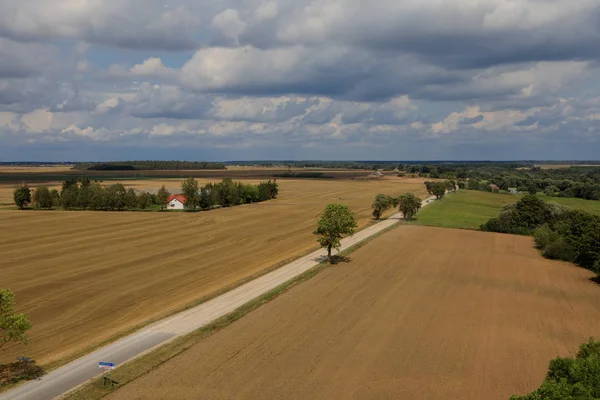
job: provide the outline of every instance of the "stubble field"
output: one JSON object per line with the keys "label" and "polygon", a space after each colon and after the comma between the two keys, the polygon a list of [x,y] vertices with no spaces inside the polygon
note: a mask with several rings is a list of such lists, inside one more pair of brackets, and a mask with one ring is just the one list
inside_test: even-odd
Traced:
{"label": "stubble field", "polygon": [[[380,192],[392,195],[413,191],[422,196],[426,195],[421,179],[386,178],[382,180],[280,180],[280,197],[272,201],[198,213],[21,211],[0,211],[1,236],[0,286],[16,292],[18,309],[31,316],[33,327],[29,345],[4,348],[0,353],[0,361],[10,361],[16,355],[26,355],[46,364],[70,357],[152,319],[158,318],[217,292],[270,267],[316,247],[316,242],[312,233],[323,207],[332,201],[347,204],[356,212],[361,228],[370,223],[370,206],[375,195]],[[139,188],[158,187],[163,183],[177,188],[180,181],[143,181],[125,183]]]}
{"label": "stubble field", "polygon": [[109,396],[110,400],[159,399],[295,399],[506,400],[513,394],[522,394],[540,386],[551,358],[575,354],[580,344],[600,331],[600,288],[589,280],[593,273],[567,263],[546,260],[533,248],[531,238],[490,233],[404,225],[374,240],[351,255],[351,262],[328,268],[315,277],[291,290]]}

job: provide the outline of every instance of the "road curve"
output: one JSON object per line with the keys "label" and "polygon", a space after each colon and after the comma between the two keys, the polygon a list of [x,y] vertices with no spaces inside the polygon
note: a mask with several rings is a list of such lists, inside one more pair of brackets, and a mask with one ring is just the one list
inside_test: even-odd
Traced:
{"label": "road curve", "polygon": [[[233,311],[246,303],[309,270],[317,265],[325,259],[326,253],[325,249],[320,249],[226,293],[195,307],[152,324],[52,371],[40,379],[26,383],[0,395],[0,400],[51,400],[68,392],[103,373],[98,366],[99,361],[114,362],[117,366],[133,359],[145,352],[164,344],[173,339],[196,330]],[[399,222],[402,217],[400,212],[387,219],[358,232],[354,235],[342,240],[342,251],[356,244]],[[423,206],[429,205],[436,197],[430,197],[422,202]]]}

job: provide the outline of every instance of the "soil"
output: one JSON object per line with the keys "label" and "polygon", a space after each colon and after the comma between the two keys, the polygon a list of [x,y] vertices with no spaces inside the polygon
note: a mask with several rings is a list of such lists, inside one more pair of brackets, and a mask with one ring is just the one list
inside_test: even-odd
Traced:
{"label": "soil", "polygon": [[[313,233],[318,217],[327,203],[337,202],[347,204],[356,212],[359,225],[363,227],[370,223],[371,203],[378,192],[396,196],[409,190],[425,196],[423,180],[391,178],[376,181],[336,180],[280,180],[280,198],[272,201],[198,213],[168,212],[109,212],[9,210],[0,211],[1,236],[0,287],[15,291],[18,310],[29,315],[33,324],[28,345],[5,346],[0,352],[0,363],[14,360],[15,356],[25,355],[33,358],[43,365],[73,356],[150,320],[162,317],[302,253],[318,247]],[[127,186],[142,188],[160,187],[161,182],[177,187],[181,181],[126,181]]]}
{"label": "soil", "polygon": [[333,266],[287,292],[108,397],[112,400],[157,399],[307,399],[506,400],[513,394],[523,394],[540,386],[552,357],[574,355],[580,344],[600,331],[600,288],[590,280],[592,273],[568,263],[546,260],[534,249],[531,237],[404,225],[376,239],[352,254],[350,262]]}

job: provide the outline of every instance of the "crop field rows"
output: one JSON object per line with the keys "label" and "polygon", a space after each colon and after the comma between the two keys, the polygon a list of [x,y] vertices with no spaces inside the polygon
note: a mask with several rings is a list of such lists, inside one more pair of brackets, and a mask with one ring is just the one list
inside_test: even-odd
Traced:
{"label": "crop field rows", "polygon": [[[409,191],[425,196],[422,180],[390,178],[376,181],[325,180],[280,180],[280,198],[267,202],[197,213],[120,212],[0,211],[0,223],[6,234],[0,237],[2,284],[15,292],[19,310],[31,316],[33,325],[28,346],[9,347],[0,352],[0,360],[8,360],[8,354],[23,353],[45,364],[68,358],[151,319],[160,317],[232,285],[269,267],[316,247],[317,243],[312,233],[319,215],[327,203],[336,202],[347,204],[356,212],[361,228],[370,223],[371,202],[378,192],[394,195]],[[139,188],[160,186],[163,181],[130,182]]]}
{"label": "crop field rows", "polygon": [[570,264],[543,259],[533,247],[529,237],[405,225],[394,229],[351,254],[351,262],[331,267],[250,314],[109,396],[110,400],[159,399],[315,399],[506,400],[513,394],[521,394],[538,387],[544,376],[550,358],[572,354],[588,337],[600,331],[600,290],[589,278],[594,274]]}

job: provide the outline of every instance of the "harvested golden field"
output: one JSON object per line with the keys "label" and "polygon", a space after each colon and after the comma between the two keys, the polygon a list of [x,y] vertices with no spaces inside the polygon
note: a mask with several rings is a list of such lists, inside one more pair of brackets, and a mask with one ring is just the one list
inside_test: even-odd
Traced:
{"label": "harvested golden field", "polygon": [[533,247],[532,238],[479,232],[403,225],[378,238],[351,254],[351,262],[329,268],[204,340],[136,381],[125,386],[108,397],[112,400],[156,399],[293,399],[506,400],[513,394],[526,392],[540,386],[551,358],[574,354],[581,343],[600,332],[600,287],[589,280],[593,273],[567,263],[545,260]]}
{"label": "harvested golden field", "polygon": [[[280,180],[280,197],[272,201],[198,213],[43,211],[0,211],[0,223],[4,232],[0,237],[2,256],[0,260],[1,286],[16,292],[18,309],[30,315],[33,323],[30,345],[5,348],[0,353],[0,360],[4,361],[23,354],[47,363],[70,357],[152,319],[158,318],[223,289],[285,260],[315,248],[317,244],[312,233],[319,215],[326,204],[335,202],[346,203],[356,212],[361,228],[370,222],[371,204],[376,192],[397,195],[410,190],[425,196],[423,180],[391,178],[374,181],[344,180]],[[139,185],[154,184],[140,180]]]}

